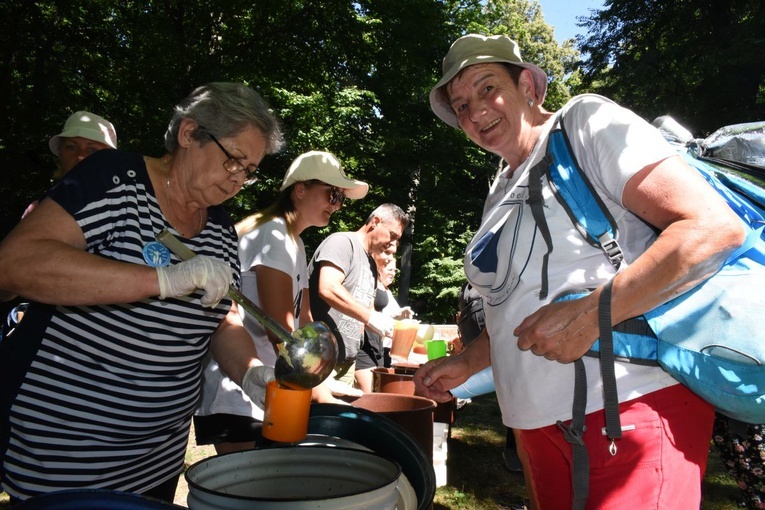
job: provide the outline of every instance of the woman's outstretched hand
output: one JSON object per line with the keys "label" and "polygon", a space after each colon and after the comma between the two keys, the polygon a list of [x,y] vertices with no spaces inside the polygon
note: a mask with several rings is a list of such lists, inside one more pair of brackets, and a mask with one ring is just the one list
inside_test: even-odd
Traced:
{"label": "woman's outstretched hand", "polygon": [[413,378],[415,385],[415,394],[431,399],[437,402],[448,402],[454,397],[449,391],[463,383],[471,376],[470,367],[466,360],[458,356],[447,356],[430,361],[416,371]]}
{"label": "woman's outstretched hand", "polygon": [[563,363],[572,362],[582,357],[592,346],[599,336],[598,317],[598,300],[595,292],[583,298],[547,304],[524,319],[514,332],[518,339],[518,347],[523,351],[529,350],[536,355]]}

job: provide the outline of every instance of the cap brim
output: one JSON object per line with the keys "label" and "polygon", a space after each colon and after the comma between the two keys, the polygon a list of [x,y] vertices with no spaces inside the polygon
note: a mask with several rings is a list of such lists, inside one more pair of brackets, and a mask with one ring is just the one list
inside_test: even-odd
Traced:
{"label": "cap brim", "polygon": [[449,125],[455,128],[459,128],[456,116],[453,109],[440,92],[440,89],[445,86],[461,71],[468,66],[477,64],[501,62],[521,67],[530,71],[534,77],[535,87],[541,90],[536,90],[539,104],[542,104],[546,95],[547,85],[547,75],[543,70],[534,64],[526,62],[519,63],[502,58],[490,56],[471,56],[463,61],[459,66],[455,66],[452,70],[443,76],[432,89],[429,96],[431,108],[438,117]]}
{"label": "cap brim", "polygon": [[[327,184],[345,190],[345,197],[352,199],[360,199],[366,196],[370,186],[365,182],[352,179],[344,179],[340,176],[336,176],[331,178],[329,177],[318,179]],[[283,191],[292,185],[298,182],[303,182],[298,180],[285,180],[281,186],[279,191]]]}
{"label": "cap brim", "polygon": [[360,199],[367,195],[370,186],[364,182],[351,179],[342,179],[339,175],[337,179],[328,179],[324,182],[333,186],[344,189],[346,197],[352,199]]}
{"label": "cap brim", "polygon": [[112,148],[116,149],[116,145],[104,134],[93,129],[73,128],[66,129],[57,135],[53,136],[49,141],[49,148],[54,155],[59,156],[59,146],[61,138],[70,138],[81,137],[95,142],[102,143]]}

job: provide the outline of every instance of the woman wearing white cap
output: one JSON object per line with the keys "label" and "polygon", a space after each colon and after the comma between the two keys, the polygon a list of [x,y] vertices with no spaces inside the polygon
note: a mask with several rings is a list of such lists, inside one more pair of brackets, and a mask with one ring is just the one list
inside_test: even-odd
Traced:
{"label": "woman wearing white cap", "polygon": [[49,140],[49,146],[52,153],[58,157],[57,164],[57,169],[54,175],[54,179],[59,179],[68,172],[79,162],[96,151],[109,148],[117,149],[117,137],[115,129],[112,123],[100,116],[87,111],[77,111],[68,118],[61,133],[54,136]]}
{"label": "woman wearing white cap", "polygon": [[[597,358],[585,357],[587,398],[582,441],[590,461],[589,486],[573,488],[571,467],[579,424],[571,427],[575,364],[598,338],[598,300],[604,285],[613,278],[612,323],[641,315],[715,273],[730,252],[742,243],[744,234],[731,210],[679,156],[654,128],[632,112],[594,94],[576,98],[565,106],[564,126],[573,153],[618,224],[625,262],[617,273],[600,249],[585,242],[542,178],[544,210],[554,248],[550,253],[533,217],[529,199],[530,171],[542,160],[555,116],[543,107],[548,80],[541,68],[521,60],[517,44],[506,36],[470,35],[457,39],[443,61],[443,75],[430,94],[431,107],[440,119],[464,132],[475,144],[503,158],[505,164],[493,183],[485,204],[481,227],[466,250],[465,269],[469,282],[485,297],[487,329],[459,355],[432,361],[416,373],[415,381],[420,394],[442,401],[452,398],[448,391],[491,364],[504,423],[515,430],[534,507],[549,509],[585,508],[651,508],[698,509],[714,414],[714,409],[659,368],[616,362],[619,408],[624,433],[615,443],[603,434],[603,394]],[[566,290],[597,288],[588,298],[552,304],[551,300]],[[544,261],[547,255],[548,297],[542,297]]]}
{"label": "woman wearing white cap", "polygon": [[[59,180],[65,175],[78,163],[93,153],[105,149],[117,149],[117,138],[115,129],[112,123],[102,117],[87,111],[78,111],[71,115],[65,123],[62,132],[50,138],[49,147],[52,153],[57,156],[56,167],[53,176],[53,180]],[[26,209],[22,215],[22,219],[28,215],[38,204],[40,200],[35,200]]]}
{"label": "woman wearing white cap", "polygon": [[[290,332],[312,321],[309,303],[307,264],[305,248],[300,235],[306,228],[327,226],[333,213],[340,209],[346,198],[361,199],[368,193],[368,184],[346,177],[336,157],[327,152],[312,151],[303,154],[294,160],[285,175],[277,201],[273,205],[237,223],[240,265],[242,269],[242,292]],[[219,370],[215,361],[210,361],[204,370],[202,400],[195,416],[195,431],[198,444],[214,443],[218,453],[254,448],[252,429],[263,420],[263,410],[259,403],[254,403]],[[258,321],[244,314],[243,321],[255,344],[261,361],[272,367],[276,361],[276,338],[267,333]],[[314,389],[314,401],[342,403],[334,398],[325,384]],[[348,385],[347,394],[354,390]],[[336,392],[339,386],[332,381]]]}

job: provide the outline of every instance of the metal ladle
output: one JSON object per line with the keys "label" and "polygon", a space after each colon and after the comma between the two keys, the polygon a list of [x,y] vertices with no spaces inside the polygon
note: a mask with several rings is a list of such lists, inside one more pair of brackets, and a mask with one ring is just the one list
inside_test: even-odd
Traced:
{"label": "metal ladle", "polygon": [[[274,368],[276,380],[279,384],[295,389],[309,389],[317,386],[328,377],[334,368],[337,358],[337,343],[330,329],[321,321],[312,322],[290,333],[282,326],[233,286],[229,286],[228,295],[246,311],[278,338],[278,355]],[[196,254],[165,228],[157,237],[158,241],[183,261],[193,258]]]}

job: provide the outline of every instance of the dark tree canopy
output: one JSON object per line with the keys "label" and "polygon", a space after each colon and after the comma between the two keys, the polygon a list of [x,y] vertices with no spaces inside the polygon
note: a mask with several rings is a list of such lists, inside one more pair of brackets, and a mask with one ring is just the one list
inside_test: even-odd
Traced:
{"label": "dark tree canopy", "polygon": [[484,198],[498,160],[472,144],[462,133],[443,124],[429,111],[428,92],[439,76],[441,61],[452,41],[465,33],[506,34],[519,41],[525,59],[539,64],[551,77],[546,108],[556,110],[574,93],[590,90],[610,95],[647,118],[670,113],[696,131],[711,130],[724,124],[763,118],[764,19],[763,1],[707,1],[607,0],[605,9],[584,22],[591,32],[580,43],[589,56],[580,72],[574,40],[557,44],[536,0],[255,0],[80,0],[0,1],[0,159],[3,168],[0,237],[5,236],[18,221],[27,204],[46,192],[55,165],[47,140],[59,132],[67,116],[77,110],[92,110],[115,123],[121,149],[157,156],[163,153],[162,139],[174,105],[198,85],[212,81],[242,81],[259,90],[283,122],[288,143],[281,153],[263,159],[261,180],[225,204],[236,220],[267,205],[275,198],[283,173],[293,158],[310,148],[335,152],[349,174],[372,184],[367,199],[347,202],[327,228],[303,233],[309,254],[330,231],[355,230],[378,204],[392,201],[411,213],[414,220],[401,249],[400,302],[413,305],[423,321],[450,321],[456,308],[457,292],[463,280],[462,252],[479,223]]}
{"label": "dark tree canopy", "polygon": [[686,126],[697,136],[706,135],[724,125],[762,120],[765,115],[765,2],[748,0],[605,0],[604,9],[582,21],[589,34],[580,41],[580,49],[589,57],[583,64],[585,85],[630,107],[649,120],[664,114],[670,114]]}

